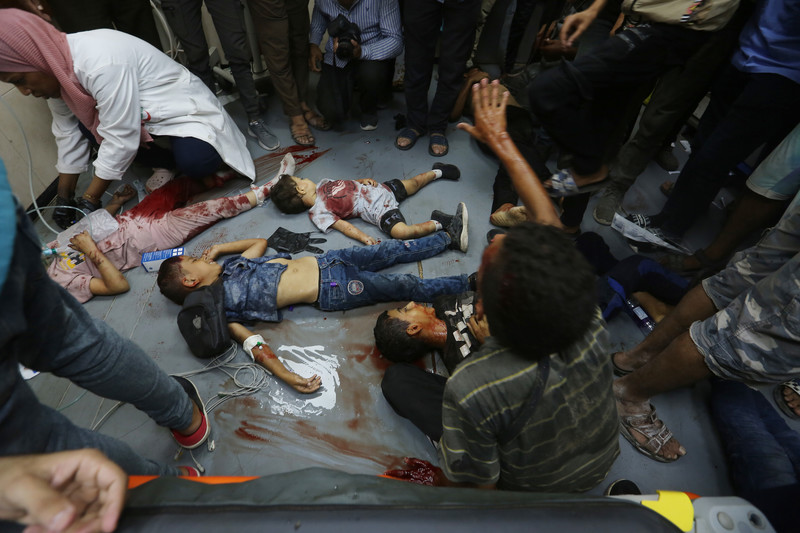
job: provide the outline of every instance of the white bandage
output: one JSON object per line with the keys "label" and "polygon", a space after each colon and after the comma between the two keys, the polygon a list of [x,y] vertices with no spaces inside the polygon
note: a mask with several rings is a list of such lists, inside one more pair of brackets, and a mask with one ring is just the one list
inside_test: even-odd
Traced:
{"label": "white bandage", "polygon": [[243,343],[243,347],[244,351],[248,354],[253,361],[255,361],[253,354],[253,349],[259,345],[266,344],[264,339],[260,334],[255,334],[245,339]]}

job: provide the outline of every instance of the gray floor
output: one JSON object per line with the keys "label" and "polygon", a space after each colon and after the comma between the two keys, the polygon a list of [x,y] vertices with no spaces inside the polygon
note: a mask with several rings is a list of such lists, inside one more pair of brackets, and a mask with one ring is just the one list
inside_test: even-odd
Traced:
{"label": "gray floor", "polygon": [[[213,452],[203,446],[193,454],[210,475],[265,475],[320,465],[352,473],[377,474],[399,465],[404,455],[436,460],[433,446],[413,425],[395,415],[380,393],[380,379],[387,362],[376,352],[371,331],[377,314],[392,305],[379,305],[340,313],[322,313],[307,305],[287,309],[282,324],[256,326],[287,365],[302,374],[321,374],[323,391],[310,397],[300,395],[274,379],[258,394],[228,400],[211,413]],[[640,455],[621,437],[621,453],[606,481],[624,477],[635,480],[647,494],[659,489],[680,489],[707,496],[732,494],[718,437],[712,427],[707,407],[708,385],[704,383],[655,398],[659,413],[688,449],[688,455],[673,464],[660,464]],[[459,201],[467,202],[470,214],[470,248],[467,254],[450,251],[419,264],[398,266],[391,271],[420,273],[426,277],[475,272],[485,242],[491,198],[491,184],[498,164],[481,153],[465,132],[449,131],[450,155],[440,160],[459,165],[463,173],[460,182],[435,182],[401,205],[408,221],[425,221],[433,208],[452,212]],[[379,180],[410,177],[428,169],[439,159],[427,155],[427,137],[409,152],[399,152],[393,145],[395,134],[393,116],[404,108],[402,95],[396,93],[392,105],[379,113],[380,121],[377,131],[361,132],[356,121],[349,122],[345,133],[314,131],[319,148],[296,152],[300,175],[317,181],[323,178],[372,178]],[[85,305],[93,316],[104,319],[123,336],[133,339],[169,373],[179,373],[201,368],[205,362],[192,357],[174,321],[179,308],[158,293],[154,276],[139,268],[127,272],[131,292],[118,297],[96,297]],[[269,201],[263,206],[217,225],[187,243],[188,252],[198,254],[213,243],[251,237],[269,237],[276,227],[284,226],[295,231],[314,231],[307,215],[283,216]],[[177,448],[167,432],[127,404],[112,414],[99,430],[124,440],[141,454],[159,461],[175,464],[192,464],[189,456],[176,457]],[[43,402],[60,409],[78,425],[91,427],[114,403],[83,392],[73,384],[49,375],[39,375],[30,382]],[[664,200],[656,185],[670,176],[652,163],[626,199],[627,208],[653,213]],[[215,370],[193,377],[204,399],[236,389],[232,375]],[[615,349],[631,346],[643,337],[627,316],[617,316],[609,325]],[[598,231],[619,259],[633,252],[611,228],[596,225],[590,216],[594,198],[584,220],[583,231]],[[259,183],[272,176],[285,149],[267,155],[248,137],[249,149],[258,161]],[[286,146],[292,142],[277,99],[272,98],[268,121]],[[713,212],[689,238],[690,249],[700,245],[720,223],[721,215]],[[333,249],[358,244],[333,231],[322,248]],[[237,180],[212,195],[229,194],[248,187],[246,180]],[[242,127],[245,118],[237,101],[227,106]],[[379,231],[358,220],[355,224],[375,237]],[[235,361],[246,362],[246,355],[239,350]],[[679,146],[675,152],[684,161],[687,154]],[[127,182],[138,177],[131,171],[126,178]],[[599,494],[606,483],[591,491]],[[140,168],[139,179],[149,174]]]}

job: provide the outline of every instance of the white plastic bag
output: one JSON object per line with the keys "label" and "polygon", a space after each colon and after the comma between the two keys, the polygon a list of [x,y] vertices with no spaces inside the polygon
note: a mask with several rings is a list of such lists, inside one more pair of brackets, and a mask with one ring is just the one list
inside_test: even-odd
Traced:
{"label": "white plastic bag", "polygon": [[97,243],[119,229],[119,224],[115,218],[106,210],[101,208],[91,213],[72,226],[58,234],[52,246],[60,252],[66,252],[70,250],[69,246],[71,238],[75,235],[84,231],[89,230],[93,240]]}

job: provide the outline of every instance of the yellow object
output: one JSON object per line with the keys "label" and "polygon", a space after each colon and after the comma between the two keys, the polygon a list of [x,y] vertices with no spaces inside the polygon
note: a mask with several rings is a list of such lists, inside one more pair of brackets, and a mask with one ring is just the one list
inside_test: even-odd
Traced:
{"label": "yellow object", "polygon": [[684,532],[692,531],[694,520],[694,508],[692,503],[688,496],[683,492],[658,490],[659,500],[645,500],[641,501],[642,505],[651,509],[663,516],[669,520]]}

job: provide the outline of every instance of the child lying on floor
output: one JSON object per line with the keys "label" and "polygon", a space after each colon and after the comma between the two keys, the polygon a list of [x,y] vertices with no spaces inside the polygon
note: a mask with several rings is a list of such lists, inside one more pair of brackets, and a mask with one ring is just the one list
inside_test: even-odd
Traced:
{"label": "child lying on floor", "polygon": [[[398,204],[436,179],[459,180],[460,170],[454,165],[436,163],[431,170],[407,180],[394,179],[381,184],[372,179],[346,180],[322,180],[319,185],[310,180],[286,174],[281,177],[271,190],[271,198],[280,211],[290,214],[296,214],[308,209],[311,220],[320,230],[327,233],[332,228],[367,245],[377,244],[377,240],[363,232],[346,220],[358,217],[378,227],[394,239],[409,239],[421,237],[442,229],[450,223],[452,216],[436,210],[431,213],[431,220],[408,226]],[[466,217],[466,206],[460,203],[456,215]],[[460,237],[460,247],[465,250],[467,246],[466,233]]]}
{"label": "child lying on floor", "polygon": [[[372,246],[329,251],[319,256],[310,256],[293,259],[287,253],[262,258],[268,244],[265,239],[249,239],[212,246],[199,258],[180,256],[168,259],[160,266],[158,284],[162,294],[181,305],[188,294],[197,289],[221,280],[224,293],[224,306],[232,338],[243,344],[244,350],[258,363],[300,392],[314,392],[320,385],[319,377],[303,378],[287,370],[259,335],[255,335],[238,322],[245,321],[262,321],[277,322],[281,320],[280,308],[301,303],[312,304],[322,311],[340,311],[387,301],[414,300],[428,302],[442,294],[455,294],[467,291],[469,284],[467,275],[425,279],[409,274],[383,274],[378,271],[396,264],[414,262],[437,255],[447,249],[457,249],[451,232],[457,233],[460,227],[414,240],[391,240]],[[242,254],[227,258],[219,263],[214,261],[222,254]]]}
{"label": "child lying on floor", "polygon": [[[96,244],[87,231],[73,237],[70,244],[77,252],[58,256],[47,270],[51,278],[65,288],[80,302],[86,302],[95,295],[115,295],[129,291],[129,284],[121,272],[139,266],[142,253],[172,248],[180,245],[220,220],[232,217],[249,210],[269,196],[268,184],[236,196],[214,199],[183,207],[192,196],[221,185],[236,174],[231,172],[201,181],[184,176],[168,183],[147,196],[143,201],[116,218],[119,228]],[[136,193],[130,185],[125,185],[105,208],[113,215]],[[49,247],[58,247],[60,243],[52,242]]]}

